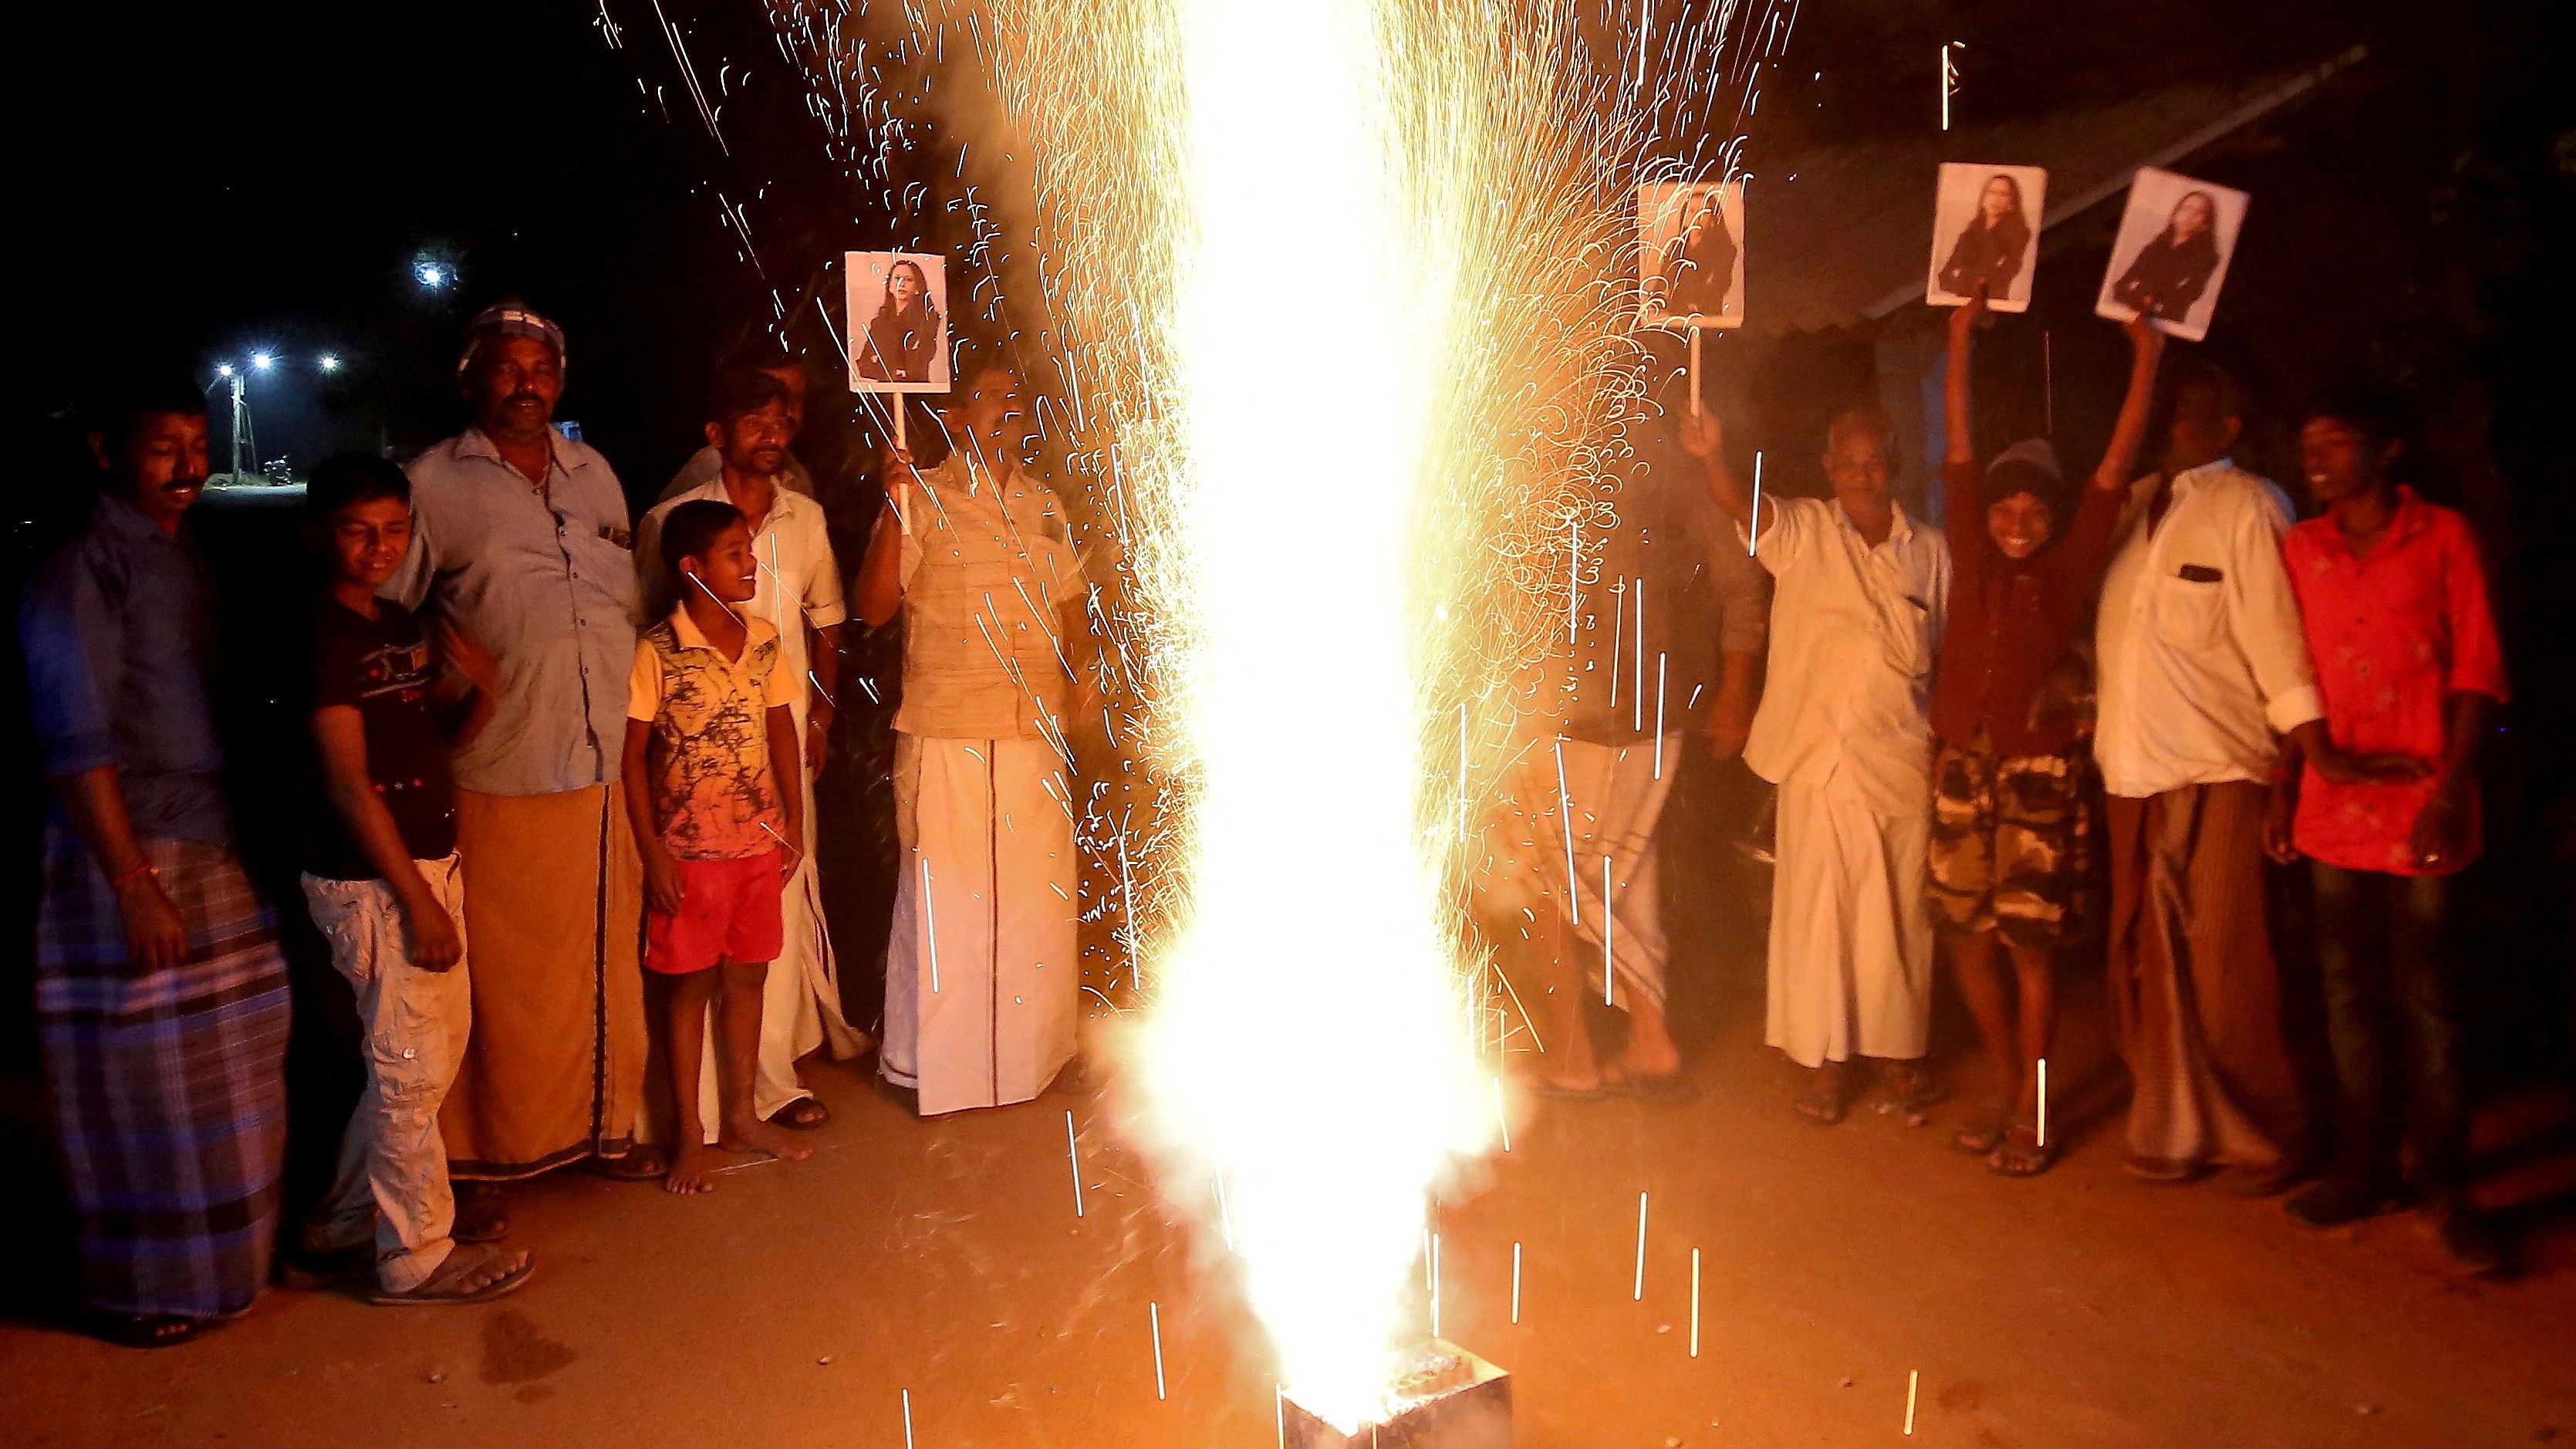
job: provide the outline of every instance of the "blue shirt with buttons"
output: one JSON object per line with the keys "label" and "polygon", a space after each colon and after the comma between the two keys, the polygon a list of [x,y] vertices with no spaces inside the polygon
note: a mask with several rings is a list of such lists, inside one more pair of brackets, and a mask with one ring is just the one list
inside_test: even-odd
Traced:
{"label": "blue shirt with buttons", "polygon": [[[211,703],[212,594],[204,567],[187,533],[167,534],[128,499],[113,492],[103,495],[83,529],[32,576],[20,607],[19,628],[31,690],[33,721],[43,769],[52,778],[70,777],[104,766],[116,769],[133,832],[140,839],[177,839],[229,846],[231,831],[219,781],[223,763]],[[49,809],[49,820],[66,823],[57,803]]]}
{"label": "blue shirt with buttons", "polygon": [[542,487],[511,466],[477,428],[430,448],[409,465],[415,520],[413,548],[381,593],[417,610],[427,601],[496,657],[500,683],[490,723],[453,758],[454,781],[460,789],[495,795],[536,795],[585,788],[612,780],[621,766],[627,694],[638,626],[638,590],[626,498],[607,460],[587,445],[553,434],[549,471]]}

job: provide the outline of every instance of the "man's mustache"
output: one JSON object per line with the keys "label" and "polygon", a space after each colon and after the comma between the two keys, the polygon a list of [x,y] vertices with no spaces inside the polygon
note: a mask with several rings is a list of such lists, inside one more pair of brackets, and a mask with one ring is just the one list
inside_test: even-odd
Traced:
{"label": "man's mustache", "polygon": [[543,405],[544,401],[542,395],[529,390],[514,391],[504,401],[504,406],[514,406],[524,403]]}

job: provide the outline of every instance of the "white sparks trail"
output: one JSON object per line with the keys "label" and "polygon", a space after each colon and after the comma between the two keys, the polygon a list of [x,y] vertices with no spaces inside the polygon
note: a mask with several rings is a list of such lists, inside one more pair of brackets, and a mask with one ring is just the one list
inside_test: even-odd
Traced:
{"label": "white sparks trail", "polygon": [[1083,1217],[1084,1209],[1081,1174],[1079,1166],[1078,1145],[1073,1111],[1068,1109],[1066,1113],[1067,1137],[1075,1206],[1077,1218]]}
{"label": "white sparks trail", "polygon": [[1656,720],[1654,742],[1654,765],[1652,778],[1660,781],[1663,759],[1666,692],[1667,654],[1659,650],[1657,658]]}
{"label": "white sparks trail", "polygon": [[1603,860],[1603,888],[1602,919],[1604,990],[1604,1006],[1614,1006],[1614,978],[1613,931],[1615,920],[1612,898],[1613,883],[1612,878],[1613,858],[1605,853]]}
{"label": "white sparks trail", "polygon": [[1632,695],[1632,729],[1643,729],[1643,662],[1646,633],[1646,577],[1641,574],[1635,581],[1636,624],[1634,634],[1634,661]]}
{"label": "white sparks trail", "polygon": [[2047,1058],[2041,1057],[2036,1060],[2036,1087],[2037,1103],[2036,1126],[2036,1146],[2044,1150],[2046,1144],[2048,1087]]}
{"label": "white sparks trail", "polygon": [[937,995],[940,990],[934,900],[932,893],[931,866],[926,856],[921,860],[922,896],[922,911],[925,929],[925,938],[929,962],[932,992]]}
{"label": "white sparks trail", "polygon": [[[1116,1126],[1151,1159],[1163,1201],[1197,1226],[1203,1262],[1214,1262],[1211,1201],[1236,1252],[1225,1262],[1302,1404],[1346,1432],[1378,1417],[1428,1305],[1407,1290],[1437,1187],[1508,1134],[1492,1064],[1478,1057],[1481,952],[1464,911],[1486,859],[1474,810],[1499,776],[1479,755],[1521,747],[1516,683],[1546,659],[1561,604],[1570,642],[1586,625],[1584,592],[1619,594],[1598,563],[1610,480],[1641,402],[1628,201],[1642,174],[1736,168],[1733,128],[1707,104],[1782,38],[1783,0],[1670,12],[1640,0],[1636,88],[1621,85],[1625,56],[1552,0],[991,0],[976,36],[1033,170],[1039,214],[1030,230],[1068,393],[1053,418],[1123,547],[1123,599],[1102,614],[1134,695],[1122,705],[1149,830],[1113,830],[1131,975],[1153,955],[1157,979],[1131,1030],[1132,1086]],[[1280,416],[1333,417],[1353,510],[1282,507],[1310,484],[1307,463],[1277,445]],[[1283,923],[1277,892],[1309,871],[1318,779],[1329,781],[1337,877],[1329,928]],[[1247,320],[1244,304],[1323,263],[1337,303]],[[1643,586],[1636,620],[1614,614],[1614,658],[1643,727]],[[1579,922],[1581,876],[1561,742],[1557,762],[1569,921]],[[1314,1073],[1311,1043],[1328,1039],[1373,1066],[1367,1074]],[[1356,942],[1365,992],[1310,964]],[[1292,561],[1319,605],[1283,610],[1274,583]],[[1450,713],[1461,712],[1459,777],[1445,776]],[[1279,224],[1282,178],[1296,178],[1298,225]],[[1613,927],[1604,921],[1605,990],[1615,997]],[[840,114],[903,122],[843,99]]]}
{"label": "white sparks trail", "polygon": [[1496,1120],[1503,1151],[1508,1154],[1511,1150],[1508,1119],[1505,1106],[1502,1078],[1498,1074],[1492,1080]]}
{"label": "white sparks trail", "polygon": [[1510,1298],[1510,1322],[1516,1326],[1521,1320],[1522,1244],[1517,1241],[1513,1243],[1512,1258],[1512,1272]]}
{"label": "white sparks trail", "polygon": [[1274,1385],[1274,1415],[1278,1449],[1285,1449],[1284,1408],[1284,1385]]}
{"label": "white sparks trail", "polygon": [[1691,1254],[1690,1310],[1689,1331],[1689,1356],[1695,1359],[1700,1356],[1701,1259],[1701,1249],[1694,1247]]}
{"label": "white sparks trail", "polygon": [[1909,1438],[1913,1435],[1914,1429],[1919,1381],[1919,1370],[1909,1370],[1909,1380],[1903,1434]]}
{"label": "white sparks trail", "polygon": [[909,1399],[909,1389],[901,1389],[902,1420],[904,1429],[904,1441],[907,1449],[913,1449],[914,1441],[912,1421]]}
{"label": "white sparks trail", "polygon": [[1576,872],[1574,841],[1574,826],[1570,796],[1567,787],[1562,748],[1563,742],[1561,737],[1555,743],[1555,758],[1560,798],[1560,819],[1565,851],[1568,886],[1567,910],[1570,924],[1580,925],[1579,881]]}
{"label": "white sparks trail", "polygon": [[1639,1206],[1635,1276],[1632,1291],[1632,1301],[1642,1301],[1642,1286],[1647,1233],[1648,1193],[1641,1190]]}
{"label": "white sparks trail", "polygon": [[1441,1333],[1440,1294],[1440,1236],[1435,1232],[1430,1238],[1429,1261],[1429,1324],[1431,1337],[1438,1338]]}
{"label": "white sparks trail", "polygon": [[1163,1351],[1160,1336],[1158,1302],[1149,1301],[1149,1322],[1151,1331],[1155,1377],[1158,1401],[1167,1399]]}
{"label": "white sparks trail", "polygon": [[1747,526],[1748,556],[1758,556],[1762,494],[1763,453],[1758,449],[1755,454],[1751,509]]}

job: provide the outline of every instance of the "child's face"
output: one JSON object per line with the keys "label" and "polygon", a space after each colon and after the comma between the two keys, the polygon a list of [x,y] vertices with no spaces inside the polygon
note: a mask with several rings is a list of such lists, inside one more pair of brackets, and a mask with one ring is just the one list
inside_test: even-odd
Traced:
{"label": "child's face", "polygon": [[413,526],[411,508],[405,500],[387,497],[353,503],[334,512],[329,521],[328,538],[335,578],[374,590],[384,584],[401,564],[411,544]]}
{"label": "child's face", "polygon": [[2016,560],[2028,559],[2047,543],[2054,530],[2053,509],[2026,491],[1991,503],[1986,510],[1986,523],[1990,538],[2006,557]]}
{"label": "child's face", "polygon": [[729,605],[751,601],[757,590],[757,566],[747,525],[739,522],[730,525],[710,544],[704,554],[682,559],[682,569],[718,600]]}

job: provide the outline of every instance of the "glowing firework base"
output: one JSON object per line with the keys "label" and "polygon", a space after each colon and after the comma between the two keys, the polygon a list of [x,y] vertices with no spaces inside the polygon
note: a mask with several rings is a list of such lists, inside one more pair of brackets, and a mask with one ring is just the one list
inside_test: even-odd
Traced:
{"label": "glowing firework base", "polygon": [[1345,1434],[1304,1408],[1292,1395],[1284,1401],[1284,1436],[1287,1449],[1511,1449],[1510,1376],[1498,1367],[1443,1340],[1432,1339],[1419,1352],[1414,1366],[1399,1382],[1393,1394],[1399,1407],[1389,1418]]}

